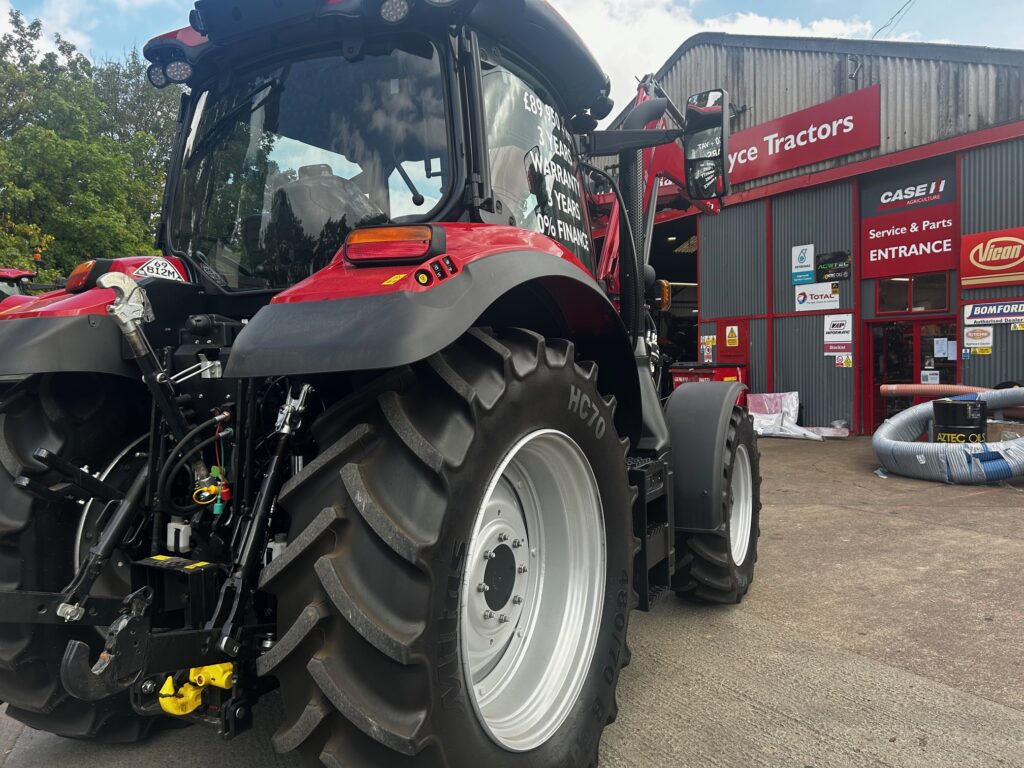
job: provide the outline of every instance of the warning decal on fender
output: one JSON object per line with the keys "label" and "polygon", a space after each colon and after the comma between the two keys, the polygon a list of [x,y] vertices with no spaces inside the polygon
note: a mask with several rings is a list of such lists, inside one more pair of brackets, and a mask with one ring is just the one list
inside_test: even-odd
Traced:
{"label": "warning decal on fender", "polygon": [[133,273],[137,277],[151,277],[181,282],[185,282],[185,280],[171,262],[164,258],[160,257],[150,259]]}

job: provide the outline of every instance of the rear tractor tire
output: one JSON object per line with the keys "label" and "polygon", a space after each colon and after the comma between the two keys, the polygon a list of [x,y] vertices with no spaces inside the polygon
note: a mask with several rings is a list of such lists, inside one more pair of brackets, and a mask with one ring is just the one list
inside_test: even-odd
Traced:
{"label": "rear tractor tire", "polygon": [[[0,590],[59,591],[73,578],[78,523],[84,509],[72,503],[52,504],[36,499],[14,486],[14,478],[23,474],[47,484],[58,480],[31,457],[36,448],[46,448],[77,464],[101,470],[137,435],[126,431],[149,421],[147,416],[131,412],[130,403],[138,402],[128,382],[84,374],[35,376],[0,394]],[[86,641],[97,656],[103,643],[95,628],[70,625],[36,625],[0,624],[0,700],[8,703],[7,714],[31,727],[66,737],[113,743],[134,742],[146,736],[155,720],[136,715],[126,693],[91,704],[74,698],[61,686],[59,667],[69,640]]]}
{"label": "rear tractor tire", "polygon": [[751,585],[758,556],[757,547],[760,530],[761,492],[760,455],[751,417],[743,408],[735,407],[731,415],[721,471],[724,479],[722,499],[724,526],[720,532],[705,534],[680,534],[677,547],[680,557],[676,572],[677,594],[684,599],[699,602],[725,604],[739,603]]}
{"label": "rear tractor tire", "polygon": [[615,687],[627,654],[625,643],[632,588],[631,490],[626,475],[626,442],[615,433],[613,400],[598,393],[596,365],[575,362],[573,344],[519,330],[497,335],[474,329],[450,347],[333,407],[312,426],[322,454],[284,486],[279,505],[291,515],[290,544],[262,575],[262,586],[277,596],[279,640],[259,661],[259,671],[279,679],[284,703],[284,724],[273,740],[279,752],[298,750],[312,763],[333,766],[490,768],[595,766],[601,732],[616,714]]}

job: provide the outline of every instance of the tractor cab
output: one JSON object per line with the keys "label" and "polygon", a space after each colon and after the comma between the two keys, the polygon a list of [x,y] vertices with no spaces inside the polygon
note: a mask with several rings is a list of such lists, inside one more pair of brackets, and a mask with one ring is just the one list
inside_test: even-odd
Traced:
{"label": "tractor cab", "polygon": [[181,106],[179,148],[168,183],[161,237],[166,249],[189,260],[201,278],[226,291],[280,291],[311,276],[332,262],[348,235],[358,228],[443,222],[481,221],[530,229],[551,236],[594,269],[572,125],[591,127],[611,111],[608,79],[568,24],[543,0],[310,0],[290,4],[199,0],[190,27],[156,38],[145,47],[150,82],[157,87],[186,83],[190,89]]}
{"label": "tractor cab", "polygon": [[26,294],[29,285],[32,279],[36,277],[36,273],[29,270],[0,268],[0,301],[7,297]]}

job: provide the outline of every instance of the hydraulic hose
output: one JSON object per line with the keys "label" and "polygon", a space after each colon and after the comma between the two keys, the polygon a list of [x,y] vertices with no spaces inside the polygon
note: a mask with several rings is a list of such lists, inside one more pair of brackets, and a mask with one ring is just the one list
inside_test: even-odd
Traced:
{"label": "hydraulic hose", "polygon": [[[1024,476],[1024,438],[996,443],[944,444],[917,442],[927,432],[929,423],[934,419],[933,402],[928,402],[908,409],[885,421],[872,437],[872,446],[879,461],[887,471],[907,477],[948,483],[971,484],[983,484]],[[952,398],[956,400],[984,400],[991,411],[1024,405],[1024,388],[963,394]]]}

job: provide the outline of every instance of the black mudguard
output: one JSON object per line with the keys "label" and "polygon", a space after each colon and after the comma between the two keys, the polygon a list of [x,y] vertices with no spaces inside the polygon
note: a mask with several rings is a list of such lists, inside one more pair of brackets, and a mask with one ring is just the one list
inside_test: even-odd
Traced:
{"label": "black mudguard", "polygon": [[574,340],[580,357],[598,363],[602,390],[616,396],[618,403],[616,426],[636,446],[640,422],[639,381],[627,333],[616,310],[593,279],[577,267],[553,255],[534,251],[515,251],[488,257],[467,265],[459,273],[428,291],[400,292],[327,301],[274,304],[261,309],[238,336],[224,375],[241,379],[390,369],[420,361],[447,347],[475,325],[523,326],[547,335],[561,335]]}
{"label": "black mudguard", "polygon": [[42,373],[85,372],[104,373],[138,378],[138,369],[133,362],[122,357],[122,335],[112,320],[106,316],[88,315],[75,317],[48,317],[17,319],[0,321],[0,378],[11,378]]}
{"label": "black mudguard", "polygon": [[730,419],[738,398],[746,387],[739,383],[699,382],[684,385],[674,391],[669,398],[665,410],[673,454],[675,523],[677,529],[692,532],[716,532],[725,524],[721,502],[724,479],[722,469]]}

